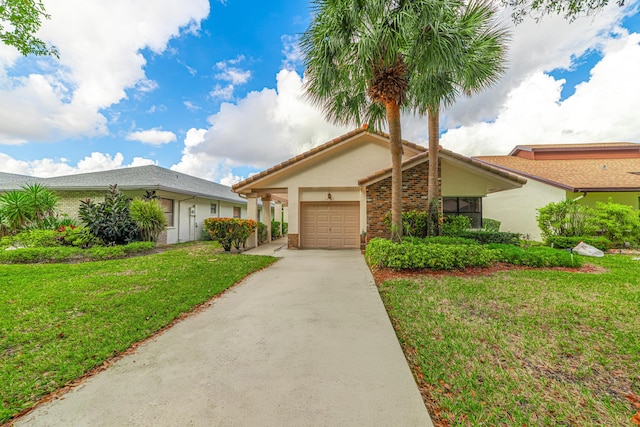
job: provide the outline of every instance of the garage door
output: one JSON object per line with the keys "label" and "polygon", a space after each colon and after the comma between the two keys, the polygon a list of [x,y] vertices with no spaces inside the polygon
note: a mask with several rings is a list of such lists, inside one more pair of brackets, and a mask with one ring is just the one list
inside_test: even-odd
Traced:
{"label": "garage door", "polygon": [[301,248],[324,248],[331,249],[360,248],[359,225],[359,202],[343,203],[301,203]]}

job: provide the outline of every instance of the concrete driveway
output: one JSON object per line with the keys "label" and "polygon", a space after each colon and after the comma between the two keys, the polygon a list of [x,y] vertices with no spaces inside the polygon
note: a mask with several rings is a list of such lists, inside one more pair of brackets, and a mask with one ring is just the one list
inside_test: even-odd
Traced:
{"label": "concrete driveway", "polygon": [[356,250],[332,251],[283,249],[276,253],[281,259],[272,266],[251,276],[224,295],[207,309],[188,318],[138,348],[137,352],[124,358],[59,399],[43,405],[15,422],[17,426],[432,426],[431,422],[362,255]]}

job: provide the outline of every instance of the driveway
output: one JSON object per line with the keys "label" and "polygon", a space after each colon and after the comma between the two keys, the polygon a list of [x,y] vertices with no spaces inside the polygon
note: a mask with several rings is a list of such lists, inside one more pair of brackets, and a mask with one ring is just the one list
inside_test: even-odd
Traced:
{"label": "driveway", "polygon": [[43,405],[15,422],[16,426],[358,426],[432,426],[431,422],[362,255],[358,250],[331,251],[282,249],[276,253],[281,259],[270,267],[251,276],[225,294],[208,308],[186,319],[138,348],[136,352],[125,357],[59,399]]}

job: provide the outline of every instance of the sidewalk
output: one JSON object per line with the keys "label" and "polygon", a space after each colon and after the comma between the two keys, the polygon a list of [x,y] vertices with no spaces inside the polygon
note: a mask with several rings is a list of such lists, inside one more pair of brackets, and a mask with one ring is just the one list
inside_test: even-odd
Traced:
{"label": "sidewalk", "polygon": [[430,419],[364,260],[359,250],[328,251],[279,249],[278,255],[283,257],[270,267],[253,275],[226,293],[208,308],[186,319],[138,348],[135,354],[126,356],[59,399],[45,404],[15,422],[16,426],[358,426],[432,426]]}

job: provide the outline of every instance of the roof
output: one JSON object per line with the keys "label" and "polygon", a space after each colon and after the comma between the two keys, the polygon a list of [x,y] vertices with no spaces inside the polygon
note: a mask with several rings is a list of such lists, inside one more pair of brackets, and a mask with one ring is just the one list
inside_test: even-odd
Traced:
{"label": "roof", "polygon": [[117,184],[123,190],[163,190],[188,195],[215,199],[245,204],[247,202],[231,191],[230,187],[210,181],[154,165],[145,165],[147,166],[132,167],[96,172],[45,178],[26,177],[18,175],[18,180],[9,182],[0,181],[0,190],[7,190],[16,189],[27,180],[38,182],[52,189],[69,191],[80,190],[106,190],[110,185]]}
{"label": "roof", "polygon": [[640,191],[640,158],[620,159],[616,158],[608,159],[532,160],[514,156],[480,156],[473,158],[479,161],[491,166],[573,192],[614,191]]}
{"label": "roof", "polygon": [[[440,156],[449,157],[495,174],[512,181],[522,184],[526,184],[526,179],[498,168],[478,161],[472,158],[467,157],[443,148],[439,145]],[[382,169],[358,181],[358,185],[365,186],[384,177],[391,173],[392,167],[387,167],[389,168]],[[429,152],[425,151],[409,159],[405,160],[402,164],[402,169],[428,160]]]}
{"label": "roof", "polygon": [[640,144],[629,142],[602,142],[598,143],[562,144],[517,145],[509,154],[511,156],[516,156],[534,160],[591,158],[629,158],[640,157]]}
{"label": "roof", "polygon": [[38,178],[33,177],[26,175],[22,175],[10,173],[0,172],[0,184],[19,182],[24,183]]}
{"label": "roof", "polygon": [[[360,134],[367,133],[373,134],[388,139],[389,135],[382,132],[371,130],[366,124],[358,128],[312,149],[287,160],[268,169],[252,176],[240,182],[233,185],[233,192],[237,190],[276,172],[292,166],[302,161],[318,154],[331,148]],[[402,140],[403,145],[419,152],[425,152],[426,148],[417,144],[412,143],[406,140]]]}

